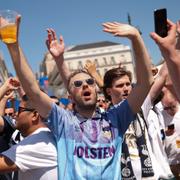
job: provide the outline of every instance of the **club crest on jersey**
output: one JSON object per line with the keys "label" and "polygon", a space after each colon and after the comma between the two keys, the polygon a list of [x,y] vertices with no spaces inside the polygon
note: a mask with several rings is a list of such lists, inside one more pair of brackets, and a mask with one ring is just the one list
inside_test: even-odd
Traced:
{"label": "club crest on jersey", "polygon": [[111,139],[112,138],[111,127],[109,126],[104,127],[102,128],[103,132],[103,136],[108,139]]}

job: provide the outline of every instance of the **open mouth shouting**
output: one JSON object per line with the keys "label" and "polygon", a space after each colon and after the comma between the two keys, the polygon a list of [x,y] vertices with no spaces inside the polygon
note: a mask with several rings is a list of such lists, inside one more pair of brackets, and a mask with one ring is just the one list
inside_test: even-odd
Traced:
{"label": "open mouth shouting", "polygon": [[127,98],[129,94],[127,93],[125,93],[121,96],[125,99]]}
{"label": "open mouth shouting", "polygon": [[85,101],[91,100],[91,94],[92,94],[90,90],[86,90],[82,92],[82,97],[83,97]]}

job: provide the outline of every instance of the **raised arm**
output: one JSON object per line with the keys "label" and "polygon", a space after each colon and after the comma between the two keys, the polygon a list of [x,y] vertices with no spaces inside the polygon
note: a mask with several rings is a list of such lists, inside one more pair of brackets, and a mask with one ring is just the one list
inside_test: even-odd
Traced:
{"label": "raised arm", "polygon": [[154,83],[151,88],[149,92],[150,97],[151,99],[152,104],[154,101],[158,96],[161,92],[162,88],[165,86],[168,79],[168,71],[166,63],[164,62],[161,67],[155,80]]}
{"label": "raised arm", "polygon": [[10,78],[6,80],[4,84],[0,87],[0,133],[3,131],[4,127],[4,121],[2,117],[1,116],[5,115],[4,114],[4,112],[7,100],[12,96],[13,96],[14,91],[13,93],[13,91],[19,87],[19,82],[17,81],[13,78]]}
{"label": "raised arm", "polygon": [[133,112],[135,113],[139,111],[142,104],[149,91],[151,86],[153,82],[153,78],[151,70],[151,62],[150,57],[145,46],[142,38],[137,29],[129,25],[115,22],[111,23],[109,22],[103,24],[104,28],[104,31],[113,34],[114,36],[125,37],[129,38],[130,39],[132,43],[132,47],[134,52],[135,66],[136,71],[137,83],[130,94],[127,99],[130,106]]}
{"label": "raised arm", "polygon": [[[51,99],[46,94],[41,91],[39,87],[35,77],[31,69],[28,64],[25,56],[21,48],[20,47],[18,40],[18,34],[17,36],[17,42],[10,44],[6,44],[7,46],[13,62],[15,70],[25,92],[29,98],[32,102],[33,105],[36,109],[41,115],[42,117],[46,117],[51,109]],[[20,18],[22,17],[18,16],[17,18],[17,22],[18,28],[19,30]]]}
{"label": "raised arm", "polygon": [[166,60],[168,69],[176,92],[179,100],[180,98],[180,80],[179,82],[180,74],[180,21],[178,21],[177,25],[169,20],[167,20],[168,26],[169,27],[168,34],[167,36],[163,38],[159,36],[154,32],[151,33],[151,35],[152,39],[156,42],[165,60]]}
{"label": "raised arm", "polygon": [[55,61],[65,86],[67,89],[68,76],[69,78],[70,73],[69,69],[64,60],[64,51],[65,47],[63,38],[61,35],[58,42],[58,40],[55,31],[52,29],[47,29],[48,36],[47,37],[46,44],[49,51],[53,57]]}
{"label": "raised arm", "polygon": [[8,99],[12,99],[12,98],[14,95],[14,90],[19,90],[17,89],[21,86],[20,85],[19,81],[15,78],[11,78],[13,77],[9,78],[5,81],[5,82],[0,88],[0,114],[1,116],[4,115],[4,112],[6,104],[8,100]]}
{"label": "raised arm", "polygon": [[100,89],[101,88],[103,87],[103,79],[102,78],[98,73],[96,69],[96,67],[95,63],[94,63],[89,60],[87,60],[84,66],[84,67],[88,72],[96,81],[96,82]]}

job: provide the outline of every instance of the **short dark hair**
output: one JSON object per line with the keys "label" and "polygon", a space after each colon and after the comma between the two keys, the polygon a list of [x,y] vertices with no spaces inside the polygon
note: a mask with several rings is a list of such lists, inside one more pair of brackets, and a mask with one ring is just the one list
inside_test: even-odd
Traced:
{"label": "short dark hair", "polygon": [[104,76],[103,83],[104,83],[103,90],[104,94],[106,98],[107,99],[111,101],[111,97],[107,94],[106,90],[107,88],[111,88],[114,80],[117,78],[120,78],[126,75],[129,77],[131,83],[132,81],[132,73],[130,71],[123,69],[125,68],[119,67],[118,68],[114,68],[107,71]]}
{"label": "short dark hair", "polygon": [[26,102],[29,100],[28,96],[25,94],[24,94],[21,99]]}
{"label": "short dark hair", "polygon": [[21,97],[21,102],[23,102],[27,104],[25,106],[31,109],[35,109],[34,108],[31,101],[30,102],[30,98],[25,94]]}
{"label": "short dark hair", "polygon": [[54,95],[51,95],[50,98],[54,99],[58,99],[58,97]]}
{"label": "short dark hair", "polygon": [[88,75],[93,78],[88,72],[82,69],[79,69],[70,74],[69,78],[68,76],[67,86],[67,90],[70,92],[69,84],[71,79],[77,74],[84,73]]}

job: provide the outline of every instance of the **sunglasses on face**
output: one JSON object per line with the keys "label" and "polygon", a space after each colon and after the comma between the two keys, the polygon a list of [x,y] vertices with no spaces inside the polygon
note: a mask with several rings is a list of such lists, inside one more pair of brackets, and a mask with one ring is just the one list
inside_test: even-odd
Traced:
{"label": "sunglasses on face", "polygon": [[29,111],[32,112],[36,110],[34,109],[33,109],[22,107],[19,106],[18,109],[18,115],[23,112],[25,111]]}
{"label": "sunglasses on face", "polygon": [[78,80],[73,82],[73,86],[76,88],[80,88],[83,84],[85,81],[89,86],[93,86],[95,83],[94,79],[90,78],[88,79],[82,80]]}

